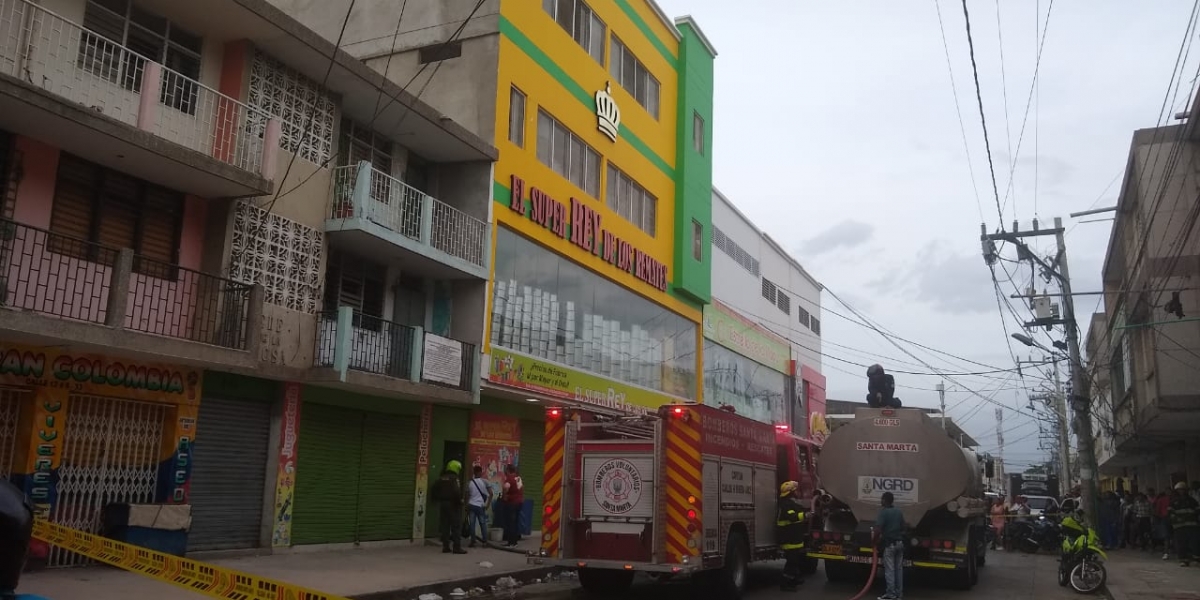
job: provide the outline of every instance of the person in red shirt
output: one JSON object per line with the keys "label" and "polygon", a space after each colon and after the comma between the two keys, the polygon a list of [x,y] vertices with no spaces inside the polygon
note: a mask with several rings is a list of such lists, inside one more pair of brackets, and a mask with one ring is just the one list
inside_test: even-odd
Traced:
{"label": "person in red shirt", "polygon": [[1161,543],[1164,553],[1162,558],[1166,561],[1169,557],[1169,552],[1171,536],[1170,526],[1168,516],[1169,514],[1170,498],[1165,491],[1160,493],[1152,500],[1153,510],[1152,518],[1153,524],[1153,533],[1156,544]]}
{"label": "person in red shirt", "polygon": [[503,518],[504,540],[506,547],[516,547],[521,538],[519,526],[521,513],[524,504],[523,483],[515,465],[510,464],[505,467],[505,475],[501,495],[501,504],[503,508]]}

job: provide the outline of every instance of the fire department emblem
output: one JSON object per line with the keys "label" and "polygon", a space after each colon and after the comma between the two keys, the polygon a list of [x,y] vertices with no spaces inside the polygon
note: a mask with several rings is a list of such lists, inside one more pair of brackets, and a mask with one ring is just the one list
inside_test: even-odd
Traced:
{"label": "fire department emblem", "polygon": [[596,500],[602,509],[609,514],[623,514],[629,512],[638,505],[642,491],[642,478],[636,466],[624,459],[612,459],[603,463],[597,470],[593,480],[593,492]]}

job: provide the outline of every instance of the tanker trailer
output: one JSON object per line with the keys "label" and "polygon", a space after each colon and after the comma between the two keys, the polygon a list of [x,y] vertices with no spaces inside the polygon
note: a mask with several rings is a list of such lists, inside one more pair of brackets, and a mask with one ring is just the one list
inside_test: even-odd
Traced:
{"label": "tanker trailer", "polygon": [[905,567],[942,573],[958,589],[969,589],[978,581],[978,567],[984,564],[986,553],[986,508],[978,455],[960,447],[940,425],[919,408],[859,408],[853,420],[828,435],[818,467],[819,480],[829,496],[822,509],[826,513],[822,530],[813,532],[808,548],[809,558],[823,559],[827,578],[832,581],[865,580],[873,559],[871,529],[880,510],[882,493],[890,491],[909,528],[905,559]]}

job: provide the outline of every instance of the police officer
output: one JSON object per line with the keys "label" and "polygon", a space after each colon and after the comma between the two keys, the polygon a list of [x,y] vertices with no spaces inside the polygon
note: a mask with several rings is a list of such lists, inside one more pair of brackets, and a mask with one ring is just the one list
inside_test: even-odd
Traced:
{"label": "police officer", "polygon": [[805,538],[807,531],[805,524],[807,516],[798,496],[799,483],[792,481],[788,481],[781,484],[777,515],[777,541],[784,553],[785,561],[781,586],[781,591],[795,591],[803,581],[801,577],[802,563],[805,558]]}
{"label": "police officer", "polygon": [[450,460],[431,490],[431,498],[438,502],[439,512],[440,534],[444,553],[467,554],[462,548],[460,535],[461,531],[464,499],[460,480],[462,468],[462,464],[457,460]]}
{"label": "police officer", "polygon": [[7,480],[0,480],[0,600],[45,600],[44,598],[28,595],[17,595],[15,591],[24,567],[32,533],[33,521],[33,510],[24,493]]}

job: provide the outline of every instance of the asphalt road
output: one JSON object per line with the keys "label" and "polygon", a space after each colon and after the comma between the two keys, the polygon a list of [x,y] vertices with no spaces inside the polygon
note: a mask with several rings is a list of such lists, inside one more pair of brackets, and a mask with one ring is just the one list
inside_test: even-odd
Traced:
{"label": "asphalt road", "polygon": [[[905,599],[1020,600],[1061,600],[1082,598],[1068,588],[1058,587],[1056,579],[1056,556],[1047,554],[1031,555],[995,551],[989,553],[986,566],[981,568],[979,582],[972,591],[966,592],[952,589],[928,578],[913,577],[914,581],[906,582]],[[778,585],[782,563],[765,563],[751,570],[747,598],[751,600],[772,600],[788,598],[808,600],[848,600],[859,592],[861,585],[827,583],[822,567],[804,583],[796,593],[779,592]],[[695,600],[697,590],[686,582],[657,583],[639,580],[629,593],[620,595],[620,600]],[[574,582],[528,586],[515,596],[527,600],[582,600],[587,597]],[[873,599],[883,593],[882,581],[865,594],[863,599]]]}

